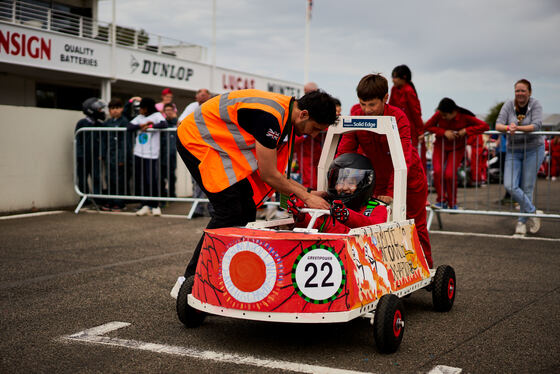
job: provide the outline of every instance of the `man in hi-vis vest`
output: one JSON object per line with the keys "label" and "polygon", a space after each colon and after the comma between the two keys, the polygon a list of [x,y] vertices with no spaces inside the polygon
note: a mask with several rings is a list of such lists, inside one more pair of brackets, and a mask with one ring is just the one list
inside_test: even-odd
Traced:
{"label": "man in hi-vis vest", "polygon": [[[330,205],[322,198],[327,192],[311,191],[284,175],[295,135],[316,135],[335,122],[336,118],[335,102],[331,96],[321,91],[310,92],[299,99],[279,94],[251,89],[235,91],[217,96],[207,101],[182,121],[177,130],[178,139],[177,149],[192,176],[202,188],[215,211],[206,228],[241,226],[256,220],[256,210],[267,196],[276,191],[288,195],[293,193],[310,208],[329,209]],[[185,278],[194,275],[203,241],[202,236],[185,273]]]}

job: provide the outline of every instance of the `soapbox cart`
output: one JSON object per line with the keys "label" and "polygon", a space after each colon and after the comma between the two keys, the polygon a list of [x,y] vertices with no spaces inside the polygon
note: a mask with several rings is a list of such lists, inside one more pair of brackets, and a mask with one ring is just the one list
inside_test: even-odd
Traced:
{"label": "soapbox cart", "polygon": [[328,210],[306,210],[313,216],[308,228],[289,230],[277,229],[293,222],[291,218],[281,220],[252,222],[245,227],[237,227],[205,230],[205,237],[195,276],[185,280],[179,291],[177,299],[177,311],[180,321],[187,327],[198,327],[208,314],[253,320],[298,323],[322,323],[345,322],[358,317],[370,318],[373,325],[373,334],[379,351],[389,353],[397,350],[402,340],[405,328],[405,314],[401,298],[420,289],[431,290],[435,310],[445,312],[452,308],[456,292],[456,281],[453,267],[444,265],[432,270],[428,267],[413,220],[406,220],[406,166],[396,123],[394,117],[361,117],[343,116],[328,130],[318,168],[318,190],[326,190],[326,171],[334,157],[340,134],[351,131],[362,130],[384,134],[387,138],[395,172],[394,195],[392,210],[387,223],[353,229],[347,234],[320,233],[312,228],[317,216],[329,214]]}

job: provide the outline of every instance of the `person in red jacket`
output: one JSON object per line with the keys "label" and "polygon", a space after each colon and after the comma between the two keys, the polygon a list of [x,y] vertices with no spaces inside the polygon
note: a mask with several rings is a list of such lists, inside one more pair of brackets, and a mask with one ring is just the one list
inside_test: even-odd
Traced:
{"label": "person in red jacket", "polygon": [[467,137],[467,144],[471,146],[470,168],[471,172],[471,184],[476,186],[487,185],[487,169],[488,151],[485,145],[483,137],[480,133],[476,135],[470,136]]}
{"label": "person in red jacket", "polygon": [[[392,72],[392,77],[393,85],[388,104],[396,107],[402,110],[408,118],[411,129],[411,138],[413,146],[418,149],[422,160],[422,164],[426,171],[426,146],[422,136],[424,125],[422,118],[421,108],[416,89],[411,79],[412,72],[407,65],[399,65],[394,68]],[[420,148],[418,146],[420,142]]]}
{"label": "person in red jacket", "polygon": [[[317,219],[314,226],[319,232],[338,233],[348,233],[350,229],[383,223],[387,221],[387,210],[384,203],[371,197],[375,184],[375,174],[370,161],[367,157],[356,153],[345,153],[333,160],[327,174],[328,186],[328,195],[327,199],[331,201],[331,216],[322,216]],[[305,204],[292,193],[288,202],[288,212],[293,215],[296,227],[307,227],[311,219],[310,214],[299,211]]]}
{"label": "person in red jacket", "polygon": [[436,207],[445,208],[457,209],[456,199],[457,191],[457,171],[464,157],[466,141],[464,136],[474,136],[488,130],[489,126],[483,121],[476,118],[474,114],[466,109],[459,107],[451,98],[443,98],[439,104],[436,113],[426,122],[425,130],[436,134],[432,159],[434,175],[434,185],[437,195]]}
{"label": "person in red jacket", "polygon": [[[354,105],[351,110],[351,115],[386,116],[395,116],[407,167],[407,219],[414,219],[421,244],[429,266],[433,267],[430,242],[427,228],[426,213],[426,204],[428,192],[427,180],[418,152],[412,145],[410,124],[404,112],[396,107],[386,104],[388,97],[388,81],[379,74],[369,74],[362,78],[357,87],[357,93],[359,100],[359,104]],[[386,136],[366,131],[355,131],[343,135],[337,150],[337,155],[354,152],[362,153],[373,163],[376,176],[376,185],[374,189],[373,196],[389,205],[393,201],[394,170]]]}

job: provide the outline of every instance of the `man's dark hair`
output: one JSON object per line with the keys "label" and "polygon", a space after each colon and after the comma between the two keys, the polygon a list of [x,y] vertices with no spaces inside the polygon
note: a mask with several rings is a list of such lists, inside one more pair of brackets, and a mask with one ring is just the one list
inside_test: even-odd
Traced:
{"label": "man's dark hair", "polygon": [[367,101],[375,99],[383,100],[385,96],[388,92],[388,84],[387,79],[380,74],[368,74],[361,79],[356,89],[358,97],[361,100]]}
{"label": "man's dark hair", "polygon": [[144,108],[147,110],[147,114],[145,115],[150,115],[156,112],[157,112],[157,110],[155,106],[155,100],[151,98],[147,97],[144,97],[140,102],[140,108]]}
{"label": "man's dark hair", "polygon": [[315,121],[320,124],[326,124],[331,125],[337,120],[336,111],[336,107],[334,99],[330,95],[323,91],[317,90],[308,93],[296,100],[300,110],[307,110],[309,114],[310,119]]}
{"label": "man's dark hair", "polygon": [[174,109],[174,105],[172,103],[168,103],[164,105],[163,109],[170,107],[170,108]]}
{"label": "man's dark hair", "polygon": [[112,98],[108,105],[109,108],[121,108],[123,107],[123,103],[121,99],[119,98]]}
{"label": "man's dark hair", "polygon": [[336,106],[342,106],[341,101],[337,98],[333,98],[334,101]]}

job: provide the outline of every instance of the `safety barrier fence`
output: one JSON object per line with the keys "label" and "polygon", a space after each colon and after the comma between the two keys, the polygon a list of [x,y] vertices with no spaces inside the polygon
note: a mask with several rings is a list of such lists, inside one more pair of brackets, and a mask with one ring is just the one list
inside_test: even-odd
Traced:
{"label": "safety barrier fence", "polygon": [[183,197],[177,197],[175,190],[177,158],[176,147],[176,128],[160,129],[149,129],[140,135],[140,144],[144,144],[143,151],[144,157],[135,156],[134,147],[137,131],[129,131],[125,128],[103,127],[85,127],[76,131],[74,139],[74,189],[81,199],[74,213],[78,213],[87,199],[91,200],[97,208],[122,206],[124,201],[155,202],[175,201],[193,203],[187,217],[191,218],[200,203],[208,202],[206,198]]}
{"label": "safety barrier fence", "polygon": [[[513,145],[508,143],[506,134],[496,131],[488,131],[479,136],[461,137],[450,140],[445,138],[440,146],[434,146],[433,135],[424,137],[428,145],[427,162],[425,166],[430,190],[429,200],[432,204],[427,208],[430,210],[429,225],[435,213],[441,229],[442,225],[440,213],[496,216],[535,217],[550,219],[560,219],[560,201],[557,197],[560,192],[560,182],[554,182],[560,173],[560,131],[546,131],[515,134]],[[506,160],[506,154],[511,152],[514,146],[523,155],[523,159],[527,159],[532,147],[527,144],[527,135],[542,135],[545,142],[545,158],[540,164],[536,157],[530,160],[534,165],[527,167],[536,173],[536,178],[533,191],[533,204],[544,213],[521,213],[519,205],[505,190],[504,183],[515,184],[513,172],[507,174],[510,181],[506,181],[506,170],[514,168],[512,159]]]}
{"label": "safety barrier fence", "polygon": [[[482,137],[462,138],[446,142],[437,150],[430,144],[433,137],[427,136],[428,150],[426,169],[430,191],[429,199],[432,203],[428,208],[431,214],[429,224],[435,214],[441,224],[441,213],[506,216],[536,216],[541,218],[560,219],[560,199],[555,198],[560,192],[560,181],[554,182],[555,173],[560,172],[560,166],[555,160],[560,159],[560,144],[556,145],[551,141],[553,137],[560,137],[560,132],[534,132],[545,136],[547,144],[546,156],[542,164],[534,167],[539,170],[534,192],[534,203],[544,214],[520,213],[514,200],[503,200],[505,192],[503,185],[505,168],[510,167],[505,162],[505,153],[500,152],[499,142],[504,140],[503,134],[495,131],[488,131]],[[199,204],[208,202],[207,198],[177,197],[174,190],[176,178],[175,171],[178,162],[176,152],[176,132],[174,128],[147,131],[146,135],[159,133],[159,141],[148,142],[148,149],[157,154],[157,158],[146,160],[134,156],[134,141],[137,134],[124,128],[95,127],[78,129],[74,141],[75,156],[74,185],[77,194],[82,197],[75,211],[78,212],[88,198],[101,205],[113,200],[138,201],[172,201],[189,202],[193,204],[186,217],[191,218]],[[305,138],[295,145],[292,166],[292,176],[308,182],[316,171],[316,167],[322,144],[322,135],[317,139]],[[435,205],[437,198],[436,189],[440,189],[441,196],[445,196],[445,173],[437,173],[438,167],[434,168],[434,161],[442,163],[439,170],[444,170],[447,163],[452,162],[451,183],[458,186],[455,203],[458,208]],[[436,152],[444,153],[446,144],[453,149],[444,157],[434,157]],[[278,205],[272,201],[267,205]]]}

